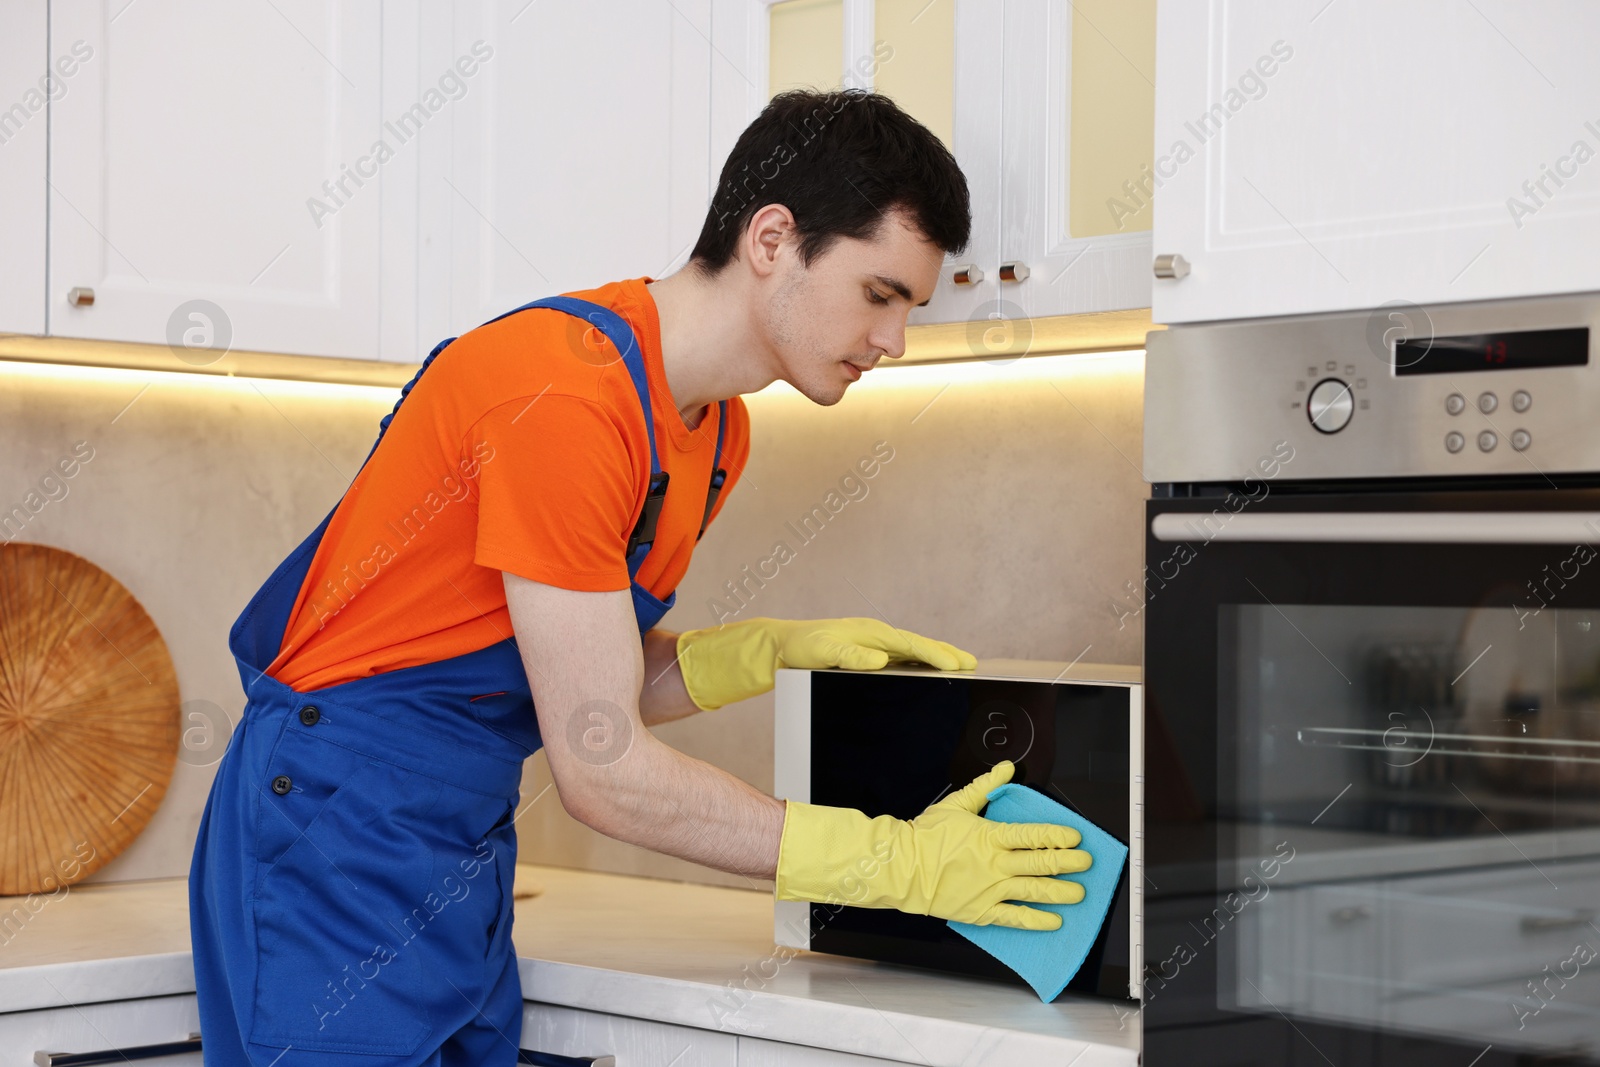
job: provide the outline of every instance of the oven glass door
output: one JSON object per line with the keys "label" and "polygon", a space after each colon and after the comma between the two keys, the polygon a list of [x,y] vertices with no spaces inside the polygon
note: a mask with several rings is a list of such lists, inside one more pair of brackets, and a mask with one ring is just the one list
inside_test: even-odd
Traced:
{"label": "oven glass door", "polygon": [[1146,629],[1146,846],[1144,969],[1145,1065],[1468,1065],[1600,1063],[1600,493],[1579,491],[1269,496],[1256,500],[1153,499],[1142,600]]}

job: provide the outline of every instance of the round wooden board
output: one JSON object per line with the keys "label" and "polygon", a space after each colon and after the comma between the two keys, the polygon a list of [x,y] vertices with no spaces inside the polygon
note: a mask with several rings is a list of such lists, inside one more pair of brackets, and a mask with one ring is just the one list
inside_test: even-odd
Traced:
{"label": "round wooden board", "polygon": [[86,877],[120,854],[146,825],[165,794],[174,768],[180,738],[179,693],[173,664],[154,622],[124,586],[92,563],[71,553],[40,544],[0,544],[0,894],[48,893]]}

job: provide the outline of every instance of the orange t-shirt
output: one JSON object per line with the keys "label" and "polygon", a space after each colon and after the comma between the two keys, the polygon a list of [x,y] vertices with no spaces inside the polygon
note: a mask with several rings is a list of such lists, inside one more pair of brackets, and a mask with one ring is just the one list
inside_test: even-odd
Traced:
{"label": "orange t-shirt", "polygon": [[[295,603],[278,655],[265,672],[300,692],[476,651],[513,635],[500,571],[582,592],[628,589],[626,546],[648,490],[649,448],[637,393],[615,348],[585,322],[554,310],[534,308],[472,330],[445,347],[407,396],[378,447],[345,494],[328,525]],[[612,308],[632,327],[646,364],[659,461],[671,478],[652,547],[636,578],[661,599],[675,588],[688,567],[704,510],[718,431],[719,406],[708,405],[695,429],[687,427],[670,394],[662,366],[658,315],[644,277],[568,294]],[[741,399],[730,399],[722,463],[728,474],[714,514],[719,513],[748,458],[750,424]]]}

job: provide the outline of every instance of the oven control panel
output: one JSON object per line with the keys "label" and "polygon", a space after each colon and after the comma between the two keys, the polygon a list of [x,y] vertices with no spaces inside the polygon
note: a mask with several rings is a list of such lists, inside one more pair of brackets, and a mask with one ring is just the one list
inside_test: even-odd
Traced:
{"label": "oven control panel", "polygon": [[1277,456],[1272,473],[1293,479],[1600,472],[1600,433],[1586,432],[1600,406],[1600,351],[1590,358],[1590,344],[1600,342],[1600,294],[1531,299],[1179,326],[1148,336],[1145,384],[1145,477],[1152,482],[1233,481],[1263,477],[1262,459]]}

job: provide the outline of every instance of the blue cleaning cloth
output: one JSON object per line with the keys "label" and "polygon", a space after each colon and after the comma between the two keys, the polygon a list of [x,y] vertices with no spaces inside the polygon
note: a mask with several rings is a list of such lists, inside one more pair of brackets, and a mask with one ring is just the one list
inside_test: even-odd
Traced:
{"label": "blue cleaning cloth", "polygon": [[1040,931],[948,921],[950,927],[1004,963],[1028,982],[1045,1003],[1054,1000],[1078,971],[1096,939],[1113,902],[1128,851],[1127,847],[1084,817],[1032,788],[1009,782],[990,792],[984,817],[1003,823],[1032,822],[1068,825],[1081,832],[1080,848],[1090,853],[1094,862],[1087,872],[1057,876],[1083,884],[1085,895],[1081,903],[1069,905],[1023,902],[1026,906],[1059,913],[1064,921],[1056,931]]}

